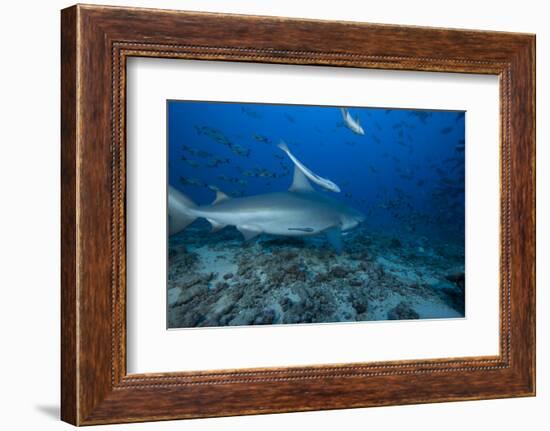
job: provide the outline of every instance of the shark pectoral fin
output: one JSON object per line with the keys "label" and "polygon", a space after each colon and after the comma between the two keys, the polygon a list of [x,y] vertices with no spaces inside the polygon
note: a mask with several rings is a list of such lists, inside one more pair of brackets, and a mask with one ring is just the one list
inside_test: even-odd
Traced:
{"label": "shark pectoral fin", "polygon": [[342,244],[342,240],[341,229],[338,227],[333,227],[326,230],[325,233],[327,237],[327,239],[329,243],[335,250],[339,255],[342,251],[343,246]]}
{"label": "shark pectoral fin", "polygon": [[259,229],[255,227],[251,226],[237,226],[237,229],[243,234],[245,241],[249,241],[257,236],[263,232]]}
{"label": "shark pectoral fin", "polygon": [[209,223],[210,223],[212,227],[211,232],[216,232],[224,228],[227,225],[214,221],[216,220],[208,219],[207,219]]}
{"label": "shark pectoral fin", "polygon": [[307,233],[311,233],[314,232],[314,229],[310,227],[289,227],[288,230],[291,231],[299,231]]}
{"label": "shark pectoral fin", "polygon": [[310,192],[314,191],[313,187],[301,170],[295,165],[294,169],[294,173],[293,182],[288,191],[295,192]]}

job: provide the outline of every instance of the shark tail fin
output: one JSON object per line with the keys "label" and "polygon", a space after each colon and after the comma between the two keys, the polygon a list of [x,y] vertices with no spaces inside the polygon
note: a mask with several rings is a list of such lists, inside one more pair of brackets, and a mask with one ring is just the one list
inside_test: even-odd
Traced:
{"label": "shark tail fin", "polygon": [[184,229],[196,219],[196,216],[192,214],[192,210],[196,208],[196,204],[190,199],[182,193],[169,185],[168,194],[168,204],[169,226],[169,235],[172,235],[181,231]]}
{"label": "shark tail fin", "polygon": [[345,117],[348,111],[347,112],[347,108],[340,108],[342,115]]}
{"label": "shark tail fin", "polygon": [[289,149],[286,143],[282,140],[280,140],[279,144],[276,146],[280,149],[285,152],[289,152]]}

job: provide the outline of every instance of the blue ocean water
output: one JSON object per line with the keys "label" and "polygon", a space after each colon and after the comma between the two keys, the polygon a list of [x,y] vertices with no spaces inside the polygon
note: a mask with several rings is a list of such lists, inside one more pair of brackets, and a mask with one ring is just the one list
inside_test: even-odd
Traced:
{"label": "blue ocean water", "polygon": [[204,102],[168,101],[169,183],[200,204],[211,203],[215,193],[207,186],[214,186],[230,195],[245,196],[287,189],[291,183],[293,163],[276,145],[283,139],[297,158],[315,173],[338,184],[343,192],[334,196],[366,214],[369,226],[398,231],[418,232],[424,235],[443,235],[453,241],[464,241],[464,184],[465,112],[449,111],[349,107],[350,114],[359,120],[366,134],[357,135],[344,125],[339,107]]}
{"label": "blue ocean water", "polygon": [[[358,135],[345,121],[340,107],[184,101],[171,100],[167,103],[168,119],[168,183],[198,205],[208,205],[214,201],[217,189],[230,196],[243,197],[286,191],[292,183],[294,164],[278,144],[283,140],[294,156],[313,173],[336,184],[342,191],[335,193],[314,185],[316,191],[362,213],[365,221],[343,233],[342,249],[330,235],[279,237],[262,234],[247,242],[233,225],[217,230],[200,217],[184,229],[168,237],[169,256],[167,294],[168,328],[270,324],[290,324],[465,317],[465,111],[418,110],[370,107],[346,107],[353,121],[361,125],[363,133]],[[288,231],[312,231],[307,225],[289,226]]]}

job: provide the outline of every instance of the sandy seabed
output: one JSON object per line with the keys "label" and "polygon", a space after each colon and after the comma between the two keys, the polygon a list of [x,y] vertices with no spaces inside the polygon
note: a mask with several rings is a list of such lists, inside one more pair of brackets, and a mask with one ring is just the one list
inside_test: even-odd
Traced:
{"label": "sandy seabed", "polygon": [[273,324],[318,323],[464,317],[464,246],[447,242],[437,242],[418,235],[394,235],[361,227],[344,235],[344,251],[337,255],[322,236],[304,240],[263,236],[246,244],[235,228],[227,228],[211,234],[208,222],[199,221],[169,239],[168,296],[168,328],[204,327]]}

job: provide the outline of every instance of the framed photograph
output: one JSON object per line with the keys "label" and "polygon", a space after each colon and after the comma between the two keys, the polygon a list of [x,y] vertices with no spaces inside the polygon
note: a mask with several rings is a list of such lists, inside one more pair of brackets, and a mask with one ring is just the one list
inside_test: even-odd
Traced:
{"label": "framed photograph", "polygon": [[528,396],[535,395],[535,36],[521,34],[79,5],[62,10],[62,398],[61,419],[76,425],[83,425]]}

